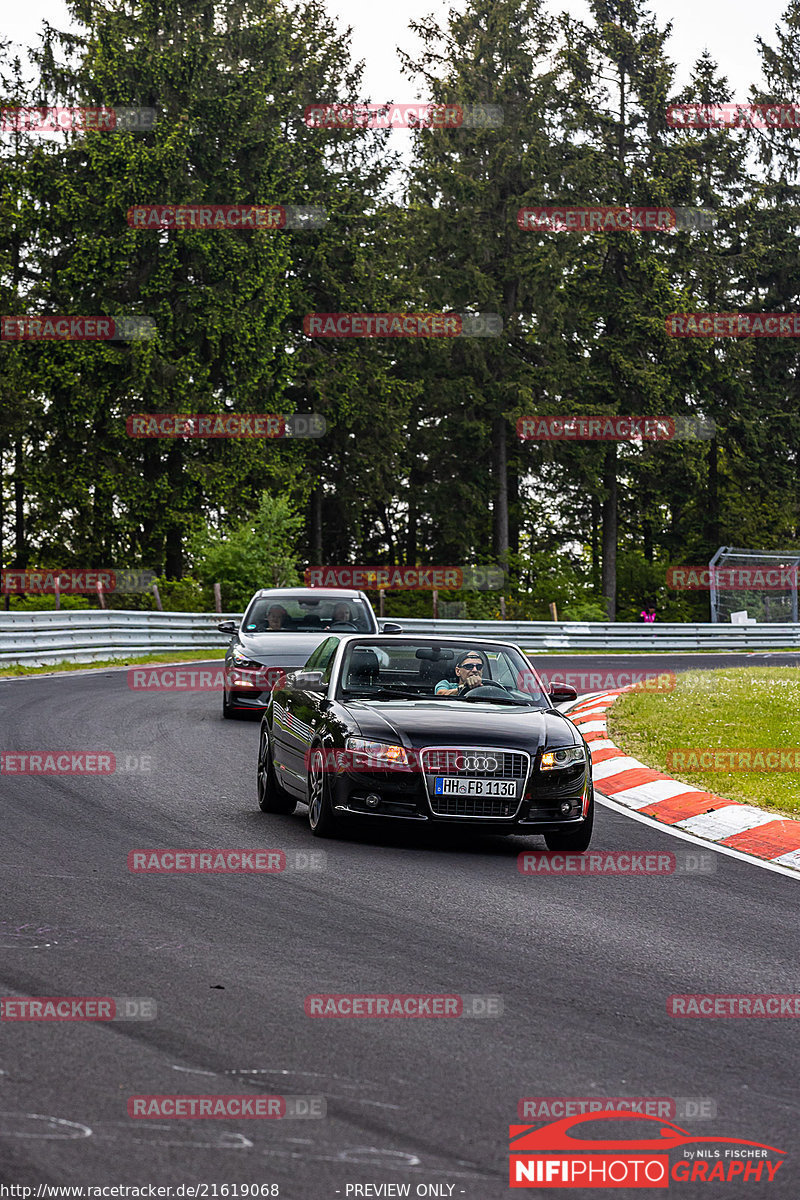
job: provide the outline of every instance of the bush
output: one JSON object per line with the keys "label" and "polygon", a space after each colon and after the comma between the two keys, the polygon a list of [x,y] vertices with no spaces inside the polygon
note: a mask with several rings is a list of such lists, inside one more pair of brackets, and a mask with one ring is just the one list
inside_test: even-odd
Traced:
{"label": "bush", "polygon": [[297,564],[297,544],[302,534],[304,521],[287,498],[263,492],[256,515],[234,526],[226,533],[210,530],[195,538],[191,548],[194,562],[193,575],[206,596],[216,581],[221,584],[222,604],[224,611],[242,611],[256,590],[261,588],[295,586],[300,583]]}

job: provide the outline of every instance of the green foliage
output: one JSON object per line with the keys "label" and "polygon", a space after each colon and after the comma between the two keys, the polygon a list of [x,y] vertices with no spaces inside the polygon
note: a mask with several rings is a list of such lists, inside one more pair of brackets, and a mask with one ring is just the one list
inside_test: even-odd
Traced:
{"label": "green foliage", "polygon": [[225,532],[210,530],[195,536],[192,547],[195,578],[206,591],[216,582],[220,582],[223,609],[227,611],[242,611],[256,589],[297,585],[301,582],[298,571],[297,543],[303,527],[303,517],[295,512],[291,503],[286,497],[272,497],[265,491],[261,496],[255,516],[234,524]]}
{"label": "green foliage", "polygon": [[[145,568],[158,572],[164,608],[208,611],[219,579],[225,607],[239,607],[256,587],[297,578],[298,563],[502,563],[510,573],[505,598],[508,617],[549,620],[552,601],[561,619],[635,619],[652,603],[660,620],[707,620],[708,594],[667,592],[666,566],[705,563],[720,544],[784,547],[800,540],[800,350],[796,339],[685,339],[666,336],[665,317],[673,311],[796,311],[800,256],[800,130],[673,129],[665,121],[669,104],[727,102],[729,86],[705,52],[680,92],[665,48],[668,33],[642,0],[591,0],[586,18],[554,17],[545,0],[477,0],[412,25],[420,52],[403,56],[407,72],[434,103],[500,106],[502,122],[414,133],[411,162],[401,173],[389,131],[313,128],[302,120],[306,105],[364,95],[347,35],[311,0],[139,0],[135,5],[69,0],[78,33],[47,31],[27,64],[0,38],[0,101],[4,107],[42,102],[155,107],[159,119],[151,131],[0,138],[0,313],[146,314],[155,321],[156,337],[135,343],[6,342],[0,355],[0,563]],[[536,413],[703,416],[716,425],[714,439],[665,443],[521,443],[514,435],[518,417]],[[322,439],[140,440],[126,436],[125,417],[138,412],[318,412],[328,424]],[[361,311],[493,312],[504,319],[500,337],[423,340],[314,339],[302,332],[306,313]],[[125,215],[136,204],[199,202],[319,205],[329,217],[320,228],[256,231],[133,230]],[[536,233],[517,227],[519,208],[564,204],[695,206],[716,212],[714,229],[634,233]],[[800,1],[792,0],[771,44],[758,38],[766,87],[753,100],[779,103],[800,92]],[[500,616],[497,593],[441,594],[440,601],[464,603],[469,617]],[[386,599],[392,615],[430,614],[430,594],[397,593]],[[109,596],[109,607],[153,608],[153,595]]]}

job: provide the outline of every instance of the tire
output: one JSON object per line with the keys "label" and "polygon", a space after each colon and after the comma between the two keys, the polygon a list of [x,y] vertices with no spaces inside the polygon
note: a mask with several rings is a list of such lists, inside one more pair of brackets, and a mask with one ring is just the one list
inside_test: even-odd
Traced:
{"label": "tire", "polygon": [[321,747],[316,747],[312,752],[308,778],[308,814],[311,831],[314,836],[324,838],[334,836],[337,829],[337,821],[333,808],[331,796],[324,765],[324,757]]}
{"label": "tire", "polygon": [[592,792],[587,816],[578,827],[549,833],[544,835],[547,848],[552,851],[576,852],[578,853],[586,851],[589,847],[592,838],[594,814],[594,793]]}
{"label": "tire", "polygon": [[266,731],[262,729],[260,736],[257,779],[258,799],[259,806],[262,812],[289,815],[295,811],[296,801],[288,795],[276,780],[274,770],[271,748]]}

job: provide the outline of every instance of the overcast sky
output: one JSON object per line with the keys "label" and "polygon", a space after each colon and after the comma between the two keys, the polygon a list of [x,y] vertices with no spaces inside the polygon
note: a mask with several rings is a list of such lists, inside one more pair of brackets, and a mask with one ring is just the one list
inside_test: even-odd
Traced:
{"label": "overcast sky", "polygon": [[[731,81],[734,99],[746,100],[749,83],[759,82],[759,64],[755,40],[757,34],[774,43],[774,30],[789,0],[652,0],[651,7],[661,24],[674,23],[669,50],[679,69],[678,86],[686,83],[693,63],[706,47]],[[443,22],[451,0],[404,0],[399,5],[372,0],[327,0],[327,8],[343,26],[352,25],[354,56],[365,60],[365,92],[375,100],[414,100],[413,86],[401,76],[395,50],[398,45],[413,52],[417,45],[408,28],[408,20],[421,18],[433,11]],[[29,43],[35,40],[45,20],[61,28],[69,24],[64,0],[25,0],[21,3],[3,0],[2,33],[15,41]],[[587,14],[585,0],[552,0],[553,11],[565,9],[578,16]]]}

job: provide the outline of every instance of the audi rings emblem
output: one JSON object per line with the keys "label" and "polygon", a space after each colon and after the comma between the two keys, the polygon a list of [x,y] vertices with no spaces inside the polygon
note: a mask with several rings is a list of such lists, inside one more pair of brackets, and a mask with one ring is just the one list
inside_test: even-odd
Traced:
{"label": "audi rings emblem", "polygon": [[455,758],[454,763],[456,770],[461,771],[496,771],[499,766],[498,760],[492,757],[480,755],[460,755]]}

